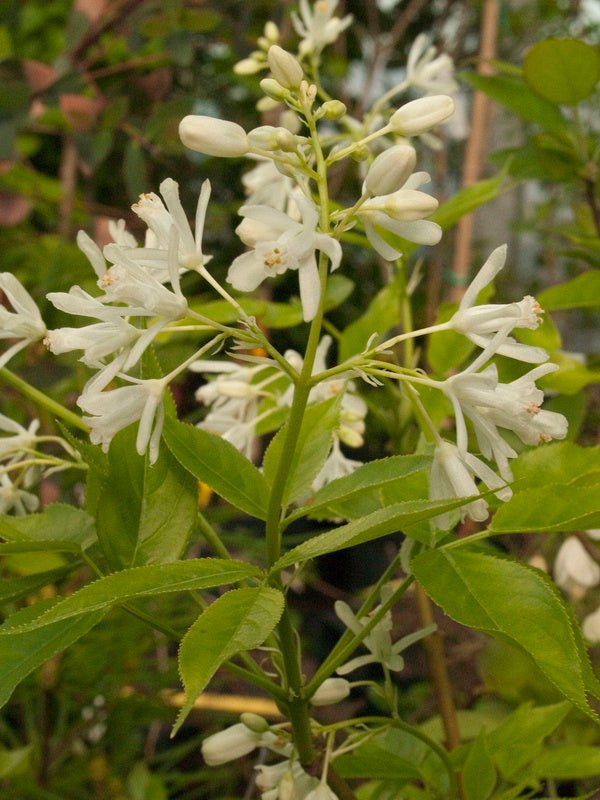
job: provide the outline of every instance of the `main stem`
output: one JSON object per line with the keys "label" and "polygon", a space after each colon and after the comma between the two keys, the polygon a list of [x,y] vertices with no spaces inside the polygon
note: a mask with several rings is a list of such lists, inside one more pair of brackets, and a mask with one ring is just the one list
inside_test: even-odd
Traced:
{"label": "main stem", "polygon": [[[281,551],[281,522],[285,507],[285,492],[289,475],[289,467],[297,447],[300,432],[311,389],[311,378],[323,323],[325,294],[328,271],[328,257],[321,251],[319,259],[320,299],[317,312],[311,323],[302,368],[295,383],[295,389],[280,459],[269,499],[266,524],[266,548],[268,565],[272,566],[279,558]],[[309,707],[309,701],[305,695],[301,664],[301,655],[289,610],[286,606],[278,627],[279,640],[284,668],[286,688],[288,695],[287,703],[294,740],[300,762],[304,765],[311,765],[315,759]],[[307,107],[306,116],[313,143],[316,161],[320,207],[320,227],[323,232],[329,231],[329,203],[326,166],[311,110]],[[281,580],[277,578],[276,583],[281,585]]]}

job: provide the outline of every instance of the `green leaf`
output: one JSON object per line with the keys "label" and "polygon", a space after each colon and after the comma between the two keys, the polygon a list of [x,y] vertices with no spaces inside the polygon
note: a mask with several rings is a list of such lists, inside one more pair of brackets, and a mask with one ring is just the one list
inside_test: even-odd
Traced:
{"label": "green leaf", "polygon": [[587,702],[586,691],[597,696],[599,685],[591,670],[581,634],[555,584],[542,572],[516,562],[462,549],[453,548],[427,551],[416,556],[412,563],[414,575],[434,601],[451,617],[462,624],[488,633],[500,639],[509,640],[532,657],[539,668],[561,693],[587,715],[597,719]]}
{"label": "green leaf", "polygon": [[179,714],[172,732],[172,737],[178,731],[197,698],[202,692],[218,668],[226,661],[238,653],[260,646],[278,623],[284,608],[284,599],[282,593],[275,589],[266,587],[255,587],[232,590],[221,596],[204,611],[190,628],[181,643],[179,654],[179,669],[186,692],[186,701]]}
{"label": "green leaf", "polygon": [[339,343],[339,363],[364,350],[369,340],[375,332],[382,336],[388,331],[399,323],[400,318],[399,301],[399,286],[396,280],[392,282],[379,291],[373,299],[365,313],[358,319],[348,325],[342,334]]}
{"label": "green leaf", "polygon": [[509,780],[523,769],[541,750],[544,739],[553,733],[563,721],[570,709],[566,702],[533,708],[531,704],[523,704],[496,728],[487,734],[488,748],[502,776]]}
{"label": "green leaf", "polygon": [[338,516],[348,519],[352,519],[370,512],[384,505],[392,493],[397,498],[402,497],[402,486],[408,477],[429,469],[432,460],[429,456],[417,455],[394,456],[369,462],[356,469],[353,473],[335,480],[321,488],[313,497],[309,506],[304,511],[317,518]]}
{"label": "green leaf", "polygon": [[266,501],[268,494],[268,486],[263,476],[255,466],[232,445],[220,437],[188,424],[167,418],[165,422],[163,436],[168,447],[181,465],[199,480],[205,483],[226,500],[239,509],[262,520],[266,520]]}
{"label": "green leaf", "polygon": [[486,204],[515,187],[514,182],[506,181],[506,175],[501,172],[494,177],[482,180],[462,189],[440,205],[438,209],[430,216],[431,220],[437,223],[446,231],[453,227],[461,218],[470,213],[482,205]]}
{"label": "green leaf", "polygon": [[281,462],[288,428],[285,424],[272,440],[265,454],[263,465],[263,473],[268,486],[272,486],[279,468],[286,468],[287,480],[281,504],[285,507],[308,493],[312,482],[321,469],[330,451],[333,437],[333,432],[339,422],[340,395],[308,406],[305,412],[297,442],[292,458],[284,466]]}
{"label": "green leaf", "polygon": [[[75,642],[101,620],[105,612],[101,610],[90,614],[84,614],[72,619],[55,623],[36,630],[9,630],[6,622],[0,630],[7,630],[0,638],[0,706],[5,704],[16,687],[26,676],[57,653],[65,649]],[[30,623],[34,617],[42,613],[38,607],[47,608],[48,603],[40,603],[25,609],[11,617],[16,623]]]}
{"label": "green leaf", "polygon": [[576,394],[587,385],[600,382],[600,370],[588,368],[579,358],[564,352],[554,352],[551,359],[561,368],[556,372],[545,377],[543,381],[544,388],[563,394],[572,395]]}
{"label": "green leaf", "polygon": [[520,454],[512,463],[512,467],[515,480],[512,488],[519,492],[526,488],[544,487],[553,484],[567,485],[586,475],[600,471],[600,447],[582,447],[570,441],[550,443],[540,447],[529,449]]}
{"label": "green leaf", "polygon": [[487,76],[475,73],[463,73],[461,77],[469,83],[526,120],[537,123],[548,131],[562,131],[565,127],[566,123],[559,109],[551,102],[533,91],[522,79],[502,76]]}
{"label": "green leaf", "polygon": [[[397,503],[378,510],[366,516],[312,538],[306,541],[289,551],[273,565],[273,571],[277,571],[294,564],[370,541],[402,530],[406,527],[422,520],[430,518],[465,505],[469,502],[468,498],[435,501],[423,500]],[[411,529],[410,534],[421,539],[419,530]],[[430,544],[432,534],[428,532],[426,544]]]}
{"label": "green leaf", "polygon": [[463,782],[467,800],[486,800],[491,794],[496,783],[496,771],[490,755],[486,734],[483,730],[471,745],[463,770]]}
{"label": "green leaf", "polygon": [[183,469],[169,451],[163,448],[156,463],[150,466],[145,457],[139,456],[135,450],[135,426],[131,426],[115,436],[109,450],[109,475],[103,482],[97,510],[98,537],[108,561],[114,569],[137,565],[173,561],[180,557],[186,545],[197,516],[197,486],[191,475]]}
{"label": "green leaf", "polygon": [[429,750],[426,743],[404,731],[392,729],[375,735],[368,742],[354,750],[352,754],[342,756],[335,761],[337,771],[345,778],[375,778],[387,780],[408,780],[421,778],[420,767]]}
{"label": "green leaf", "polygon": [[527,83],[532,89],[553,103],[574,105],[592,94],[600,78],[600,55],[596,48],[580,40],[572,38],[548,38],[532,46],[525,57],[524,64],[524,76]]}
{"label": "green leaf", "polygon": [[[30,630],[100,610],[104,610],[116,604],[121,604],[134,598],[173,592],[202,589],[236,582],[249,577],[257,577],[261,574],[259,569],[243,562],[225,559],[204,558],[181,561],[173,563],[142,566],[120,571],[94,581],[73,594],[55,603],[52,608],[38,616],[31,622],[21,626],[20,630]],[[0,638],[14,629],[13,617],[9,617],[10,627],[0,626]]]}
{"label": "green leaf", "polygon": [[146,165],[144,153],[140,144],[134,140],[129,140],[125,146],[123,164],[123,174],[128,197],[131,202],[136,201],[139,197],[147,189]]}
{"label": "green leaf", "polygon": [[529,489],[516,493],[508,502],[501,505],[497,511],[488,529],[494,533],[510,533],[534,531],[549,532],[560,532],[596,528],[600,528],[600,491],[591,491],[587,486],[575,486],[545,485],[540,487]]}
{"label": "green leaf", "polygon": [[550,287],[539,293],[538,300],[545,310],[596,307],[600,306],[600,271],[588,271],[567,282]]}
{"label": "green leaf", "polygon": [[2,748],[0,750],[0,779],[4,779],[15,776],[25,774],[31,769],[31,758],[33,745],[29,745],[9,750]]}
{"label": "green leaf", "polygon": [[0,603],[5,603],[12,602],[26,596],[30,595],[42,587],[56,582],[64,577],[72,569],[71,565],[55,569],[12,578],[3,578],[0,582]]}
{"label": "green leaf", "polygon": [[29,542],[47,543],[58,540],[64,543],[71,543],[73,552],[87,548],[97,540],[94,520],[82,510],[66,504],[56,503],[49,506],[41,513],[31,514],[21,517],[8,516],[4,515],[0,516],[0,537],[9,542],[20,542],[25,544]]}
{"label": "green leaf", "polygon": [[593,747],[577,744],[579,745],[565,745],[545,750],[534,762],[531,767],[533,774],[541,778],[561,780],[569,780],[591,778],[597,778],[600,774],[600,747]]}

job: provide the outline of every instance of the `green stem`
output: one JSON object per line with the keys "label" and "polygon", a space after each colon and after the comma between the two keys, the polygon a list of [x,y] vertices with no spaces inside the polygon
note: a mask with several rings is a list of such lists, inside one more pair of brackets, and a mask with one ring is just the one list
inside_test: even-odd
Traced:
{"label": "green stem", "polygon": [[47,409],[56,416],[62,419],[68,424],[85,432],[89,432],[89,427],[79,416],[28,383],[6,368],[0,369],[0,379],[14,388],[37,405]]}
{"label": "green stem", "polygon": [[231,555],[215,530],[202,513],[198,511],[196,523],[196,528],[216,555],[226,559],[231,559]]}

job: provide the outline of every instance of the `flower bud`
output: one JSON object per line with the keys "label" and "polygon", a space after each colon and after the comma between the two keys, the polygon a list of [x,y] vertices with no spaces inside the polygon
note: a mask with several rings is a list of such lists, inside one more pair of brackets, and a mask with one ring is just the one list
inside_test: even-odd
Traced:
{"label": "flower bud", "polygon": [[264,66],[264,61],[262,62],[254,58],[250,57],[241,60],[234,65],[233,70],[235,74],[242,75],[250,75],[258,73]]}
{"label": "flower bud", "polygon": [[393,131],[405,135],[412,136],[424,133],[450,117],[454,111],[454,100],[448,95],[435,95],[417,99],[404,105],[394,113],[390,119],[389,124]]}
{"label": "flower bud", "polygon": [[351,157],[354,161],[359,162],[366,160],[369,156],[369,148],[365,145],[361,144],[356,146],[351,153]]}
{"label": "flower bud", "polygon": [[333,120],[341,118],[347,111],[346,105],[342,102],[334,99],[326,101],[321,107],[321,112],[325,118]]}
{"label": "flower bud", "polygon": [[588,641],[594,643],[600,641],[600,607],[596,611],[588,615],[583,619],[582,626],[582,630],[585,637]]}
{"label": "flower bud", "polygon": [[413,171],[416,164],[416,151],[410,145],[396,145],[386,150],[377,157],[370,166],[366,176],[365,183],[366,189],[373,195],[385,195],[393,193],[402,187]]}
{"label": "flower bud", "polygon": [[402,189],[386,197],[382,210],[387,214],[394,219],[402,221],[414,221],[420,219],[432,213],[438,206],[438,201],[433,197],[423,192],[414,190]]}
{"label": "flower bud", "polygon": [[327,678],[321,685],[312,697],[310,703],[315,706],[321,706],[334,704],[346,698],[350,693],[350,684],[345,678]]}
{"label": "flower bud", "polygon": [[266,150],[282,150],[288,152],[294,151],[298,144],[298,138],[285,128],[265,125],[256,128],[249,132],[248,136],[248,140],[251,146]]}
{"label": "flower bud", "polygon": [[248,712],[240,714],[240,720],[247,728],[256,733],[263,734],[269,730],[269,725],[266,719],[263,717],[254,713]]}
{"label": "flower bud", "polygon": [[264,37],[272,43],[278,42],[280,36],[278,27],[275,22],[268,20],[264,27]]}
{"label": "flower bud", "polygon": [[293,55],[277,45],[274,45],[269,48],[267,55],[268,63],[274,78],[280,85],[288,89],[298,89],[303,79],[304,75],[301,65]]}
{"label": "flower bud", "polygon": [[208,766],[217,766],[238,759],[252,752],[260,743],[261,735],[251,730],[244,723],[239,723],[210,736],[203,741],[201,747],[203,758]]}
{"label": "flower bud", "polygon": [[294,134],[297,134],[301,128],[301,124],[298,115],[290,109],[287,109],[281,113],[279,121],[281,125]]}
{"label": "flower bud", "polygon": [[247,135],[243,128],[237,124],[229,121],[206,116],[194,115],[188,115],[181,120],[179,127],[179,135],[184,145],[192,150],[209,155],[223,157],[237,157],[245,155],[248,151],[248,140]]}
{"label": "flower bud", "polygon": [[338,800],[338,796],[330,789],[328,785],[324,783],[320,783],[316,788],[311,791],[305,796],[305,800]]}
{"label": "flower bud", "polygon": [[261,89],[267,97],[278,102],[282,101],[289,96],[289,92],[276,80],[273,78],[263,78],[259,84]]}

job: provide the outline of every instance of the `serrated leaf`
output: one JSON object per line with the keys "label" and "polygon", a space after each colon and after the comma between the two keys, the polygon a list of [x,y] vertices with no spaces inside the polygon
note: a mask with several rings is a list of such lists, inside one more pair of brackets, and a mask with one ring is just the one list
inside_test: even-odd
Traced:
{"label": "serrated leaf", "polygon": [[396,489],[400,498],[402,490],[402,482],[411,475],[429,469],[432,459],[428,456],[412,455],[410,456],[394,456],[369,462],[359,467],[351,474],[334,480],[319,490],[311,500],[310,506],[302,510],[313,516],[340,516],[351,519],[364,514],[365,501],[370,504],[381,497],[381,506],[389,489]]}
{"label": "serrated leaf", "polygon": [[596,307],[600,306],[600,271],[588,271],[567,282],[549,287],[538,294],[538,301],[545,310]]}
{"label": "serrated leaf", "polygon": [[226,661],[235,655],[261,645],[279,622],[284,606],[283,594],[275,589],[267,587],[237,589],[227,592],[208,607],[190,628],[181,643],[179,654],[179,669],[186,692],[186,701],[179,714],[172,732],[172,737],[178,731],[197,698],[202,692],[218,668]]}
{"label": "serrated leaf", "polygon": [[514,77],[498,76],[488,76],[476,73],[464,73],[460,76],[469,83],[526,120],[537,123],[548,131],[561,131],[565,129],[566,123],[558,107],[528,87],[522,79]]}
{"label": "serrated leaf", "polygon": [[46,543],[59,540],[65,543],[71,543],[73,552],[89,547],[97,540],[94,520],[82,510],[66,504],[56,503],[47,507],[43,512],[20,517],[1,515],[0,520],[0,536],[7,541],[17,543],[39,542]]}
{"label": "serrated leaf", "polygon": [[576,745],[565,745],[546,750],[538,756],[530,768],[532,773],[540,778],[560,780],[570,780],[590,778],[597,778],[600,774],[600,747],[595,747],[580,744]]}
{"label": "serrated leaf", "polygon": [[[73,594],[55,603],[52,608],[37,617],[31,622],[21,626],[20,630],[31,630],[120,604],[139,597],[214,587],[237,582],[245,578],[261,576],[260,569],[236,560],[204,558],[130,568],[117,572],[94,581]],[[0,625],[0,637],[15,629],[10,616],[10,629]]]}
{"label": "serrated leaf", "polygon": [[413,573],[433,600],[451,617],[462,624],[511,642],[531,656],[539,668],[561,693],[587,715],[597,719],[587,702],[586,692],[598,695],[598,680],[593,676],[580,631],[573,623],[572,617],[555,585],[546,575],[523,564],[477,552],[453,548],[426,551],[416,556],[412,563]]}
{"label": "serrated leaf", "polygon": [[566,485],[588,474],[600,471],[600,447],[582,447],[570,441],[549,443],[537,448],[531,448],[521,453],[512,463],[512,467],[515,480],[513,488],[519,492],[526,488],[544,487],[553,484],[561,484]]}
{"label": "serrated leaf", "polygon": [[600,55],[596,48],[578,39],[550,37],[533,45],[528,52],[524,61],[524,77],[529,86],[539,94],[554,103],[574,105],[592,94],[600,78]]}
{"label": "serrated leaf", "polygon": [[330,451],[333,438],[333,431],[338,426],[341,395],[322,402],[309,405],[305,412],[294,452],[291,459],[282,465],[281,461],[287,433],[287,425],[283,426],[273,439],[266,451],[263,463],[263,474],[268,485],[272,487],[278,469],[286,469],[287,480],[282,499],[282,506],[287,506],[308,493],[312,482],[321,469]]}
{"label": "serrated leaf", "polygon": [[268,495],[268,487],[264,477],[255,466],[232,445],[220,437],[188,424],[166,418],[163,433],[166,444],[180,464],[197,479],[205,483],[222,497],[237,508],[262,520],[266,520],[266,503]]}
{"label": "serrated leaf", "polygon": [[600,492],[595,492],[584,486],[575,486],[545,485],[541,487],[529,489],[516,493],[508,502],[500,506],[495,515],[488,529],[495,533],[510,533],[534,531],[549,532],[561,532],[600,527]]}
{"label": "serrated leaf", "polygon": [[[431,501],[427,500],[396,503],[332,530],[311,538],[289,551],[272,566],[274,571],[324,555],[377,539],[389,534],[401,531],[408,526],[425,519],[430,518],[465,505],[469,502],[468,497],[451,500]],[[420,529],[411,529],[410,534],[420,539]],[[428,531],[426,544],[430,544],[431,535]]]}

